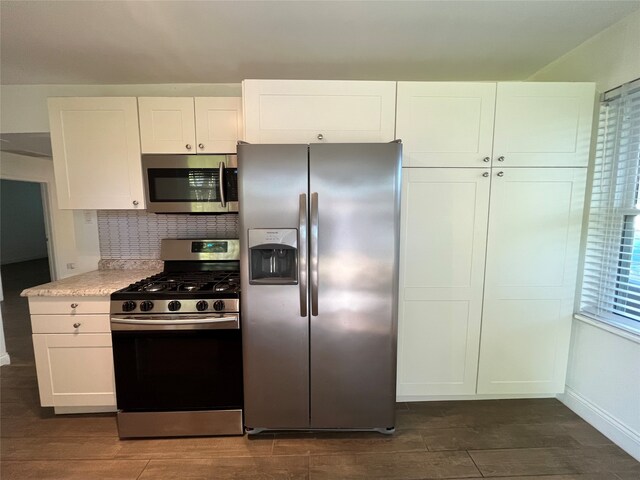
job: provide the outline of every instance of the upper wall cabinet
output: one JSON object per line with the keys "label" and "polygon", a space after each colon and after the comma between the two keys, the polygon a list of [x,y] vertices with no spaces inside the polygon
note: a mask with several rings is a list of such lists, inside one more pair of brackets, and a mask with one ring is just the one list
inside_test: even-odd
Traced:
{"label": "upper wall cabinet", "polygon": [[241,136],[242,126],[241,101],[240,97],[139,97],[138,101],[140,120],[140,136],[143,153],[175,154],[186,153],[235,153],[237,141]]}
{"label": "upper wall cabinet", "polygon": [[398,82],[396,137],[403,140],[403,167],[486,167],[490,165],[492,153],[496,83],[448,82]]}
{"label": "upper wall cabinet", "polygon": [[264,80],[244,80],[243,85],[243,94],[245,125],[245,140],[252,143],[377,142],[386,142],[394,140],[396,82]]}
{"label": "upper wall cabinet", "polygon": [[587,166],[596,87],[591,83],[497,83],[477,83],[455,82],[398,82],[398,88],[396,137],[404,141],[404,167],[485,167],[490,165],[504,167],[564,167]]}
{"label": "upper wall cabinet", "polygon": [[59,207],[65,209],[144,209],[144,201],[136,97],[66,97],[48,99],[53,161]]}
{"label": "upper wall cabinet", "polygon": [[595,96],[595,85],[591,83],[498,83],[497,94],[494,145],[494,158],[505,167],[534,167],[539,166],[558,167],[567,166],[586,167],[588,162]]}

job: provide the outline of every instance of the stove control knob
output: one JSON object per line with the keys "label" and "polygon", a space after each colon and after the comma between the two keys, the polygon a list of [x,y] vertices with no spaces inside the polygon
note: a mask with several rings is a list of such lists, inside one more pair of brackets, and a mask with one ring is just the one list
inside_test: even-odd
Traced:
{"label": "stove control knob", "polygon": [[125,312],[130,312],[136,309],[136,302],[132,301],[124,301],[122,305],[122,310]]}
{"label": "stove control knob", "polygon": [[181,303],[178,301],[171,301],[168,303],[168,307],[169,311],[176,311],[180,309],[181,307]]}
{"label": "stove control knob", "polygon": [[214,310],[219,311],[223,310],[225,308],[225,304],[224,301],[220,300],[217,300],[213,305]]}
{"label": "stove control knob", "polygon": [[209,306],[207,301],[201,300],[196,303],[196,309],[199,311],[203,311],[207,310]]}
{"label": "stove control knob", "polygon": [[144,312],[150,311],[153,307],[153,302],[149,301],[144,301],[140,303],[140,310]]}

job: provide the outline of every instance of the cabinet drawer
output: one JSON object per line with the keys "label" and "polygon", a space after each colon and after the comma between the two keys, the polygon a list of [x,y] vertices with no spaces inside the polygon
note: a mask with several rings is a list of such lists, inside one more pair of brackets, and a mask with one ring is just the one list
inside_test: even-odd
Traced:
{"label": "cabinet drawer", "polygon": [[99,315],[31,315],[32,330],[34,334],[43,333],[63,333],[67,334],[82,333],[110,333],[110,318],[109,314],[103,314]]}
{"label": "cabinet drawer", "polygon": [[47,315],[52,314],[74,315],[87,314],[108,314],[110,310],[110,297],[46,297],[29,297],[29,310],[32,315],[45,314]]}

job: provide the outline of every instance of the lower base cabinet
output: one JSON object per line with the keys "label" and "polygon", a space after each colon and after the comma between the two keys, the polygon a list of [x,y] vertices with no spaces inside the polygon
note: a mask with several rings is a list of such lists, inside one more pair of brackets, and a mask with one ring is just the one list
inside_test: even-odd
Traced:
{"label": "lower base cabinet", "polygon": [[404,168],[403,174],[397,394],[400,400],[416,400],[436,397],[552,395],[563,391],[574,302],[586,177],[586,168],[449,168]]}
{"label": "lower base cabinet", "polygon": [[477,392],[481,394],[537,394],[564,392],[578,266],[586,177],[586,168],[506,168],[493,173],[490,208],[485,285]]}
{"label": "lower base cabinet", "polygon": [[403,168],[403,174],[399,316],[398,375],[397,395],[401,397],[445,395],[466,395],[475,394],[482,309],[482,300],[490,185],[490,169],[462,168]]}
{"label": "lower base cabinet", "polygon": [[75,413],[74,408],[83,413],[116,410],[116,402],[112,346],[109,319],[109,298],[91,297],[64,298],[58,297],[31,297],[29,301],[30,305],[34,350],[41,405],[55,407],[66,413]]}

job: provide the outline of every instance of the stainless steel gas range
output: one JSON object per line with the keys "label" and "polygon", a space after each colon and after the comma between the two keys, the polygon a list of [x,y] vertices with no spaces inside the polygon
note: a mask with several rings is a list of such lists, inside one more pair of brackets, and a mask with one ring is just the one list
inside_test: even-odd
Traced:
{"label": "stainless steel gas range", "polygon": [[242,354],[239,303],[239,244],[237,239],[162,240],[161,257],[165,262],[164,272],[137,282],[111,295],[111,319],[119,432],[120,438],[176,436],[243,435],[243,417]]}

